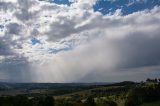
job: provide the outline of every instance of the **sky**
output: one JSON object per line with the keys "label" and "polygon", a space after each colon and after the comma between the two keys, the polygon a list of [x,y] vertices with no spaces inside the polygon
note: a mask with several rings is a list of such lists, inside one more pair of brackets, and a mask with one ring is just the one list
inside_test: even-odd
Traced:
{"label": "sky", "polygon": [[129,81],[139,81],[144,80],[147,78],[160,78],[160,0],[0,0],[0,82],[48,82],[57,83],[80,82],[116,82],[128,80]]}

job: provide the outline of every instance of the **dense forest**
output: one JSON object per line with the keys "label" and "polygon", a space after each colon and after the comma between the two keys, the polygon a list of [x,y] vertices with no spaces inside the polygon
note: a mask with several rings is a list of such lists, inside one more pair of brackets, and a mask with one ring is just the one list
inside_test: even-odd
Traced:
{"label": "dense forest", "polygon": [[117,83],[108,84],[106,83],[82,84],[84,83],[78,84],[71,83],[69,84],[17,84],[1,83],[0,86],[0,106],[160,106],[160,79],[148,79],[144,82],[132,82],[128,81]]}

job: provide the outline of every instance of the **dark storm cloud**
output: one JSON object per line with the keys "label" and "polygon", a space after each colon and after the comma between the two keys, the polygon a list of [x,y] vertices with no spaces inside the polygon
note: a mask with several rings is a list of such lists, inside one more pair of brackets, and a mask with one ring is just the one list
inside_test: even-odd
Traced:
{"label": "dark storm cloud", "polygon": [[144,33],[136,32],[138,33],[134,33],[131,35],[122,40],[118,41],[115,41],[116,47],[119,51],[121,57],[119,66],[121,68],[131,68],[142,67],[147,66],[160,65],[160,46],[157,45],[160,45],[160,38],[159,34],[160,32],[147,34],[148,33]]}
{"label": "dark storm cloud", "polygon": [[22,8],[20,12],[16,12],[15,15],[19,20],[24,21],[28,20],[32,18],[32,14],[27,11],[29,10],[23,9]]}
{"label": "dark storm cloud", "polygon": [[7,81],[12,82],[29,82],[33,79],[31,79],[30,71],[29,73],[30,69],[31,71],[29,63],[27,62],[26,58],[18,56],[15,54],[16,55],[9,56],[7,57],[6,55],[4,59],[0,61],[0,74],[6,75],[7,77]]}
{"label": "dark storm cloud", "polygon": [[0,75],[2,77],[1,75],[5,75],[6,77],[7,78],[3,81],[16,82],[30,81],[31,80],[31,76],[29,72],[31,70],[30,67],[29,62],[28,64],[27,58],[24,57],[18,54],[12,49],[11,48],[12,42],[10,40],[3,37],[0,37]]}
{"label": "dark storm cloud", "polygon": [[10,55],[13,54],[12,50],[11,50],[9,45],[5,43],[7,42],[3,41],[1,37],[0,36],[1,41],[0,39],[0,56]]}
{"label": "dark storm cloud", "polygon": [[160,45],[160,39],[159,35],[154,37],[146,37],[146,35],[143,35],[139,33],[135,33],[135,35],[131,36],[128,37],[123,40],[117,41],[115,41],[115,48],[118,50],[120,57],[119,65],[116,66],[118,70],[119,69],[128,69],[142,67],[149,66],[160,65],[160,47],[157,45]]}
{"label": "dark storm cloud", "polygon": [[13,3],[7,2],[1,2],[0,0],[0,10],[6,11],[9,10],[14,10],[15,6]]}
{"label": "dark storm cloud", "polygon": [[18,3],[18,7],[17,9],[16,7],[17,11],[16,10],[14,14],[18,20],[23,22],[31,20],[31,19],[36,17],[36,14],[38,14],[38,11],[32,12],[29,11],[29,10],[32,6],[36,5],[37,2],[32,0],[18,0],[17,5]]}
{"label": "dark storm cloud", "polygon": [[64,23],[62,24],[59,22],[54,22],[54,23],[50,25],[50,31],[49,31],[45,33],[49,36],[49,40],[55,41],[60,40],[63,38],[64,38],[71,35],[72,34],[76,32],[77,32],[74,28],[75,23],[73,21],[69,20],[67,20],[65,18],[60,20],[64,20]]}
{"label": "dark storm cloud", "polygon": [[19,35],[19,34],[21,31],[23,27],[24,26],[17,24],[19,23],[8,23],[10,24],[6,25],[7,30],[7,34],[12,34]]}
{"label": "dark storm cloud", "polygon": [[[148,77],[159,77],[160,75],[160,45],[160,37],[159,35],[160,31],[156,32],[158,33],[140,33],[141,32],[134,33],[130,36],[124,37],[126,38],[110,41],[105,41],[108,42],[112,42],[110,43],[104,43],[107,45],[111,45],[111,48],[113,48],[117,50],[115,51],[118,56],[118,60],[116,60],[117,58],[116,56],[114,60],[114,54],[112,58],[110,59],[105,57],[105,55],[103,59],[100,60],[104,62],[104,65],[107,65],[109,61],[109,63],[115,60],[117,62],[113,62],[113,67],[109,68],[95,68],[87,74],[81,78],[76,80],[79,82],[87,81],[88,82],[106,81],[110,82],[115,81],[132,80],[136,80],[137,81],[145,79]],[[88,55],[88,59],[89,58],[93,60],[91,61],[97,61],[97,64],[99,64],[98,61]],[[101,49],[101,53],[103,56],[103,52]],[[90,63],[88,62],[87,63],[90,67]],[[84,59],[86,62],[87,58]],[[108,48],[104,48],[107,50],[108,50]]]}
{"label": "dark storm cloud", "polygon": [[17,54],[12,48],[11,50],[11,45],[13,44],[10,39],[6,39],[5,37],[0,37],[0,75],[2,77],[1,75],[5,75],[6,76],[6,80],[5,78],[4,81],[15,82],[31,81],[31,76],[29,72],[31,70],[30,67],[29,63],[26,58],[21,55]]}

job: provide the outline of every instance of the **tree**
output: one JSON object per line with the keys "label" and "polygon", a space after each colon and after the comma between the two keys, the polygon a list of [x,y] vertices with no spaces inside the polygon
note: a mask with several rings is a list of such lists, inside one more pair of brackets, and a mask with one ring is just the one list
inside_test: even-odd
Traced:
{"label": "tree", "polygon": [[89,96],[86,101],[86,106],[96,106],[94,100],[95,99],[91,96]]}
{"label": "tree", "polygon": [[55,102],[53,97],[51,96],[47,96],[46,98],[45,96],[44,102],[44,106],[54,106],[55,103],[53,102]]}
{"label": "tree", "polygon": [[150,82],[152,80],[149,78],[147,78],[146,82]]}

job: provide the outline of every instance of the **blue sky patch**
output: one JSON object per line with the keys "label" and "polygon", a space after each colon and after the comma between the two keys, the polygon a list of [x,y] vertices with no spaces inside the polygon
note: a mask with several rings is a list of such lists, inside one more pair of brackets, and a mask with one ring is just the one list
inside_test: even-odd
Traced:
{"label": "blue sky patch", "polygon": [[33,38],[31,39],[32,45],[40,44],[41,43],[40,40],[36,39],[37,38]]}
{"label": "blue sky patch", "polygon": [[[46,0],[51,3],[55,3],[61,5],[61,4],[68,5],[69,5],[73,2],[69,2],[69,0]],[[46,1],[44,0],[38,0],[41,1]]]}
{"label": "blue sky patch", "polygon": [[[122,14],[125,15],[131,14],[131,13],[144,10],[145,9],[151,9],[155,6],[158,5],[159,7],[160,3],[160,0],[97,0],[96,4],[93,7],[94,11],[98,11],[105,15],[106,14],[110,13],[114,13],[117,9],[121,9],[122,10]],[[55,3],[61,5],[61,4],[66,5],[70,6],[69,5],[73,3],[68,0],[46,0],[51,3]],[[44,0],[38,0],[41,1],[46,1]]]}
{"label": "blue sky patch", "polygon": [[98,11],[105,15],[106,14],[110,13],[114,13],[117,9],[121,9],[122,10],[122,14],[125,15],[131,14],[131,13],[144,10],[145,9],[151,9],[155,6],[158,5],[159,7],[160,3],[160,0],[138,0],[140,1],[136,0],[97,0],[97,2],[93,7],[94,11]]}

